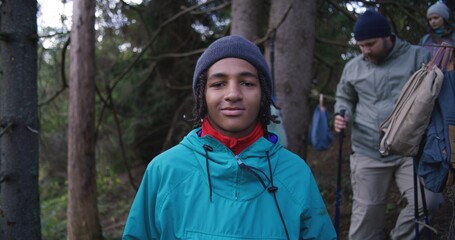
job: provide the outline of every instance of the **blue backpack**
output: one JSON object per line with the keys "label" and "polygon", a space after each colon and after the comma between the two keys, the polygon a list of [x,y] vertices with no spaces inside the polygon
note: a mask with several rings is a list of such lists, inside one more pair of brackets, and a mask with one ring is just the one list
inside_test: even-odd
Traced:
{"label": "blue backpack", "polygon": [[329,148],[332,141],[333,136],[329,124],[329,115],[328,110],[322,111],[319,104],[315,109],[313,113],[312,123],[311,124],[309,134],[309,142],[316,151],[323,151]]}
{"label": "blue backpack", "polygon": [[442,87],[433,109],[430,122],[427,128],[426,137],[423,148],[418,167],[418,175],[422,178],[426,188],[434,192],[442,192],[446,185],[453,185],[453,172],[455,168],[455,71],[446,71],[444,74],[444,79]]}

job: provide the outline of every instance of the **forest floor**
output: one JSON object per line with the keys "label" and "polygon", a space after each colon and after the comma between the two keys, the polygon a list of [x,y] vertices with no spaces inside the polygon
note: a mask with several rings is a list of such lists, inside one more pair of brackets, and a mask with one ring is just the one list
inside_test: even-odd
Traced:
{"label": "forest floor", "polygon": [[[312,170],[319,187],[324,200],[331,215],[332,219],[334,219],[336,205],[337,175],[339,148],[339,142],[336,134],[333,142],[328,150],[321,152],[316,152],[309,146],[306,161]],[[350,150],[350,146],[349,135],[344,139],[342,153],[343,157],[342,166],[341,189],[340,210],[340,239],[347,239],[351,212],[352,194],[350,182],[349,156]],[[112,198],[112,202],[121,200],[127,206],[118,217],[112,218],[112,211],[106,211],[106,216],[101,216],[103,229],[106,235],[110,236],[120,236],[128,213],[128,209],[134,197],[135,192],[128,180],[128,176],[121,177],[122,193],[121,197]],[[439,232],[433,235],[431,239],[448,239],[447,235],[452,217],[452,204],[446,196],[446,202],[441,210],[434,219],[431,220],[430,225]],[[386,225],[384,231],[388,233],[393,227],[397,217],[404,204],[400,197],[397,187],[393,184],[390,194],[388,203],[386,209]],[[135,168],[133,175],[138,185],[144,170],[144,166]],[[426,235],[422,233],[420,239],[425,239]],[[111,205],[118,206],[118,203]],[[112,239],[120,239],[116,237]]]}

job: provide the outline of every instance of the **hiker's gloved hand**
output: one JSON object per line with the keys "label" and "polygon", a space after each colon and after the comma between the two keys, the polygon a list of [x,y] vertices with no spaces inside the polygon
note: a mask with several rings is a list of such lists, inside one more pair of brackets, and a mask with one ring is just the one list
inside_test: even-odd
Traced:
{"label": "hiker's gloved hand", "polygon": [[336,132],[340,132],[340,131],[345,129],[347,126],[347,122],[348,124],[347,118],[340,115],[340,114],[336,114],[338,115],[335,115],[334,124],[334,129]]}

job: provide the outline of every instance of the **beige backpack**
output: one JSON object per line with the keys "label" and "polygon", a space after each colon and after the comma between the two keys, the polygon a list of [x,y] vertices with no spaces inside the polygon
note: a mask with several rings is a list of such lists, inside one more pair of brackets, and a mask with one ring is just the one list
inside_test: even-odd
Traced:
{"label": "beige backpack", "polygon": [[441,71],[436,62],[444,63],[451,58],[452,49],[441,47],[433,57],[430,62],[414,73],[403,88],[397,101],[391,113],[380,126],[380,150],[381,155],[386,156],[392,153],[404,156],[416,156],[418,152],[420,143],[430,120],[433,107],[436,99],[440,91],[444,76],[443,72]]}

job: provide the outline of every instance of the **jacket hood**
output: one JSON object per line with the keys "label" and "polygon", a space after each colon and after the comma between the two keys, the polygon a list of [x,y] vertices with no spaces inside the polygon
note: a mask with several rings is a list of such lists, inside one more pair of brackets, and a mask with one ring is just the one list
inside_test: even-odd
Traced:
{"label": "jacket hood", "polygon": [[[200,138],[201,132],[201,128],[195,128],[182,140],[181,144],[191,149],[199,154],[205,155],[204,145],[208,145],[212,147],[214,152],[231,153],[234,158],[236,156],[231,150],[216,139],[208,135]],[[267,152],[272,155],[279,150],[282,146],[278,144],[279,140],[277,135],[269,132],[269,138],[262,137],[239,154],[239,156],[252,155],[257,157],[261,156],[265,157]]]}
{"label": "jacket hood", "polygon": [[230,149],[214,138],[208,135],[200,137],[201,128],[193,129],[182,141],[181,144],[186,147],[191,149],[194,153],[199,165],[198,170],[204,176],[206,176],[208,187],[213,188],[213,194],[217,194],[225,198],[242,199],[246,200],[257,196],[265,190],[261,182],[258,177],[245,170],[240,167],[241,163],[255,169],[254,171],[261,177],[267,187],[271,187],[270,176],[270,171],[273,171],[278,163],[276,154],[282,147],[278,142],[278,137],[273,134],[267,139],[262,137],[245,149],[239,155],[235,155]]}
{"label": "jacket hood", "polygon": [[[403,54],[409,49],[411,45],[407,42],[402,40],[394,35],[390,37],[394,39],[394,44],[392,48],[385,58],[382,59],[379,63],[374,65],[380,65],[384,63],[384,62],[388,62],[391,59],[397,58],[397,56],[399,56]],[[369,63],[370,64],[374,64],[367,61],[363,55],[364,54],[360,54],[355,57],[356,60],[347,63],[347,65],[352,64],[357,61],[361,60]]]}
{"label": "jacket hood", "polygon": [[394,45],[391,51],[387,56],[384,61],[388,61],[386,60],[391,59],[395,58],[400,55],[404,54],[409,49],[411,45],[407,42],[402,40],[394,35],[390,36],[395,39],[394,41]]}

